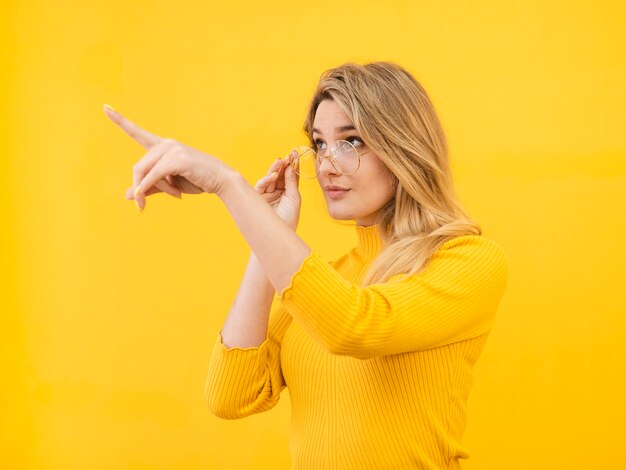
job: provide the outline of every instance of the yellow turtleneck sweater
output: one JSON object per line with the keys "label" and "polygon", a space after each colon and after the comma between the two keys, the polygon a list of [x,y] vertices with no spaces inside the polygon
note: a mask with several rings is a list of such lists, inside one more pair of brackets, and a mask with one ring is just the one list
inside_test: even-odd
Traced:
{"label": "yellow turtleneck sweater", "polygon": [[507,281],[507,264],[501,247],[486,237],[477,235],[459,236],[442,244],[424,271],[394,284],[387,282],[359,288],[360,280],[382,247],[377,225],[356,227],[357,247],[335,261],[328,264],[313,250],[304,260],[287,288],[275,296],[270,315],[268,337],[259,347],[226,348],[218,334],[211,357],[206,384],[206,399],[212,412],[222,418],[234,419],[269,410],[276,404],[283,389],[288,386],[292,405],[292,429],[290,449],[294,469],[459,469],[459,460],[469,456],[461,444],[466,418],[466,405],[472,382],[471,371],[484,346]]}

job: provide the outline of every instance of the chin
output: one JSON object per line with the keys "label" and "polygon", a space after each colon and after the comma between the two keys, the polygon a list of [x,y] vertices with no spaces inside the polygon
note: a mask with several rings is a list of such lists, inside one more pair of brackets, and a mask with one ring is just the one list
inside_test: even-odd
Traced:
{"label": "chin", "polygon": [[353,220],[359,217],[359,215],[354,213],[355,212],[347,210],[343,210],[337,207],[333,207],[333,203],[331,201],[331,205],[327,204],[327,211],[331,218],[338,220]]}
{"label": "chin", "polygon": [[354,216],[334,211],[330,211],[328,212],[330,216],[330,217],[336,220],[353,220]]}
{"label": "chin", "polygon": [[[378,211],[371,212],[372,210],[360,212],[351,207],[344,206],[334,201],[330,201],[326,201],[327,212],[331,218],[337,220],[360,221],[365,223],[363,225],[371,225],[375,219]],[[369,220],[373,221],[370,223],[364,222]]]}

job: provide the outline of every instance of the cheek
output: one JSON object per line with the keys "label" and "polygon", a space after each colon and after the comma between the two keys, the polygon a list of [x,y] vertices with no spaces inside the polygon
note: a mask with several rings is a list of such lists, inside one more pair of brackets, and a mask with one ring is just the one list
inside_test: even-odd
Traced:
{"label": "cheek", "polygon": [[384,199],[386,203],[394,194],[393,174],[380,162],[376,162],[379,164],[365,166],[359,170],[363,169],[364,171],[354,179],[354,185],[368,200],[377,199],[375,200]]}
{"label": "cheek", "polygon": [[394,193],[392,185],[385,180],[379,184],[372,192],[376,198],[381,204],[385,204],[393,197]]}

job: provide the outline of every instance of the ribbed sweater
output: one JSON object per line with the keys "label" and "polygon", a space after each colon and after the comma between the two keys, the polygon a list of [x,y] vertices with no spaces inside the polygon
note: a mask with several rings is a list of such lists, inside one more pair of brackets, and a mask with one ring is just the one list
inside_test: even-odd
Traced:
{"label": "ribbed sweater", "polygon": [[424,270],[412,276],[397,275],[383,283],[359,287],[362,278],[382,247],[378,224],[365,227],[356,225],[357,246],[333,262],[324,261],[315,250],[306,257],[286,288],[275,296],[271,308],[267,338],[259,347],[227,348],[218,333],[210,358],[205,393],[208,406],[215,415],[229,419],[240,418],[271,409],[277,402],[283,389],[288,386],[292,409],[290,448],[293,469],[460,469],[460,460],[469,457],[461,442],[466,422],[466,408],[472,381],[472,369],[484,346],[507,282],[507,264],[502,248],[483,235],[463,235],[447,241],[439,247]]}

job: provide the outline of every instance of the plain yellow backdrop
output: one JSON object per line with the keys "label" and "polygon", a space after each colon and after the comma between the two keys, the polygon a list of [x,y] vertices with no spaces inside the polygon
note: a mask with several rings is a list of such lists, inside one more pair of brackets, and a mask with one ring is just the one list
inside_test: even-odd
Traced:
{"label": "plain yellow backdrop", "polygon": [[[463,468],[492,470],[623,468],[626,379],[625,233],[626,229],[626,7],[621,1],[502,1],[274,2],[56,1],[19,0],[2,6],[2,253],[2,396],[0,467],[8,469],[289,469],[289,393],[269,412],[233,422],[212,417],[203,401],[203,386],[211,347],[239,286],[250,249],[216,196],[150,196],[143,215],[123,195],[131,183],[131,167],[145,152],[105,117],[101,104],[109,103],[150,131],[176,139],[223,159],[254,184],[274,159],[305,140],[301,129],[308,100],[322,71],[347,61],[393,60],[409,69],[428,91],[447,131],[456,186],[465,208],[506,251],[511,276],[492,335],[476,370],[464,442],[471,456]],[[329,219],[317,183],[302,182],[303,212],[298,234],[328,260],[346,251],[356,242],[352,226]]]}

